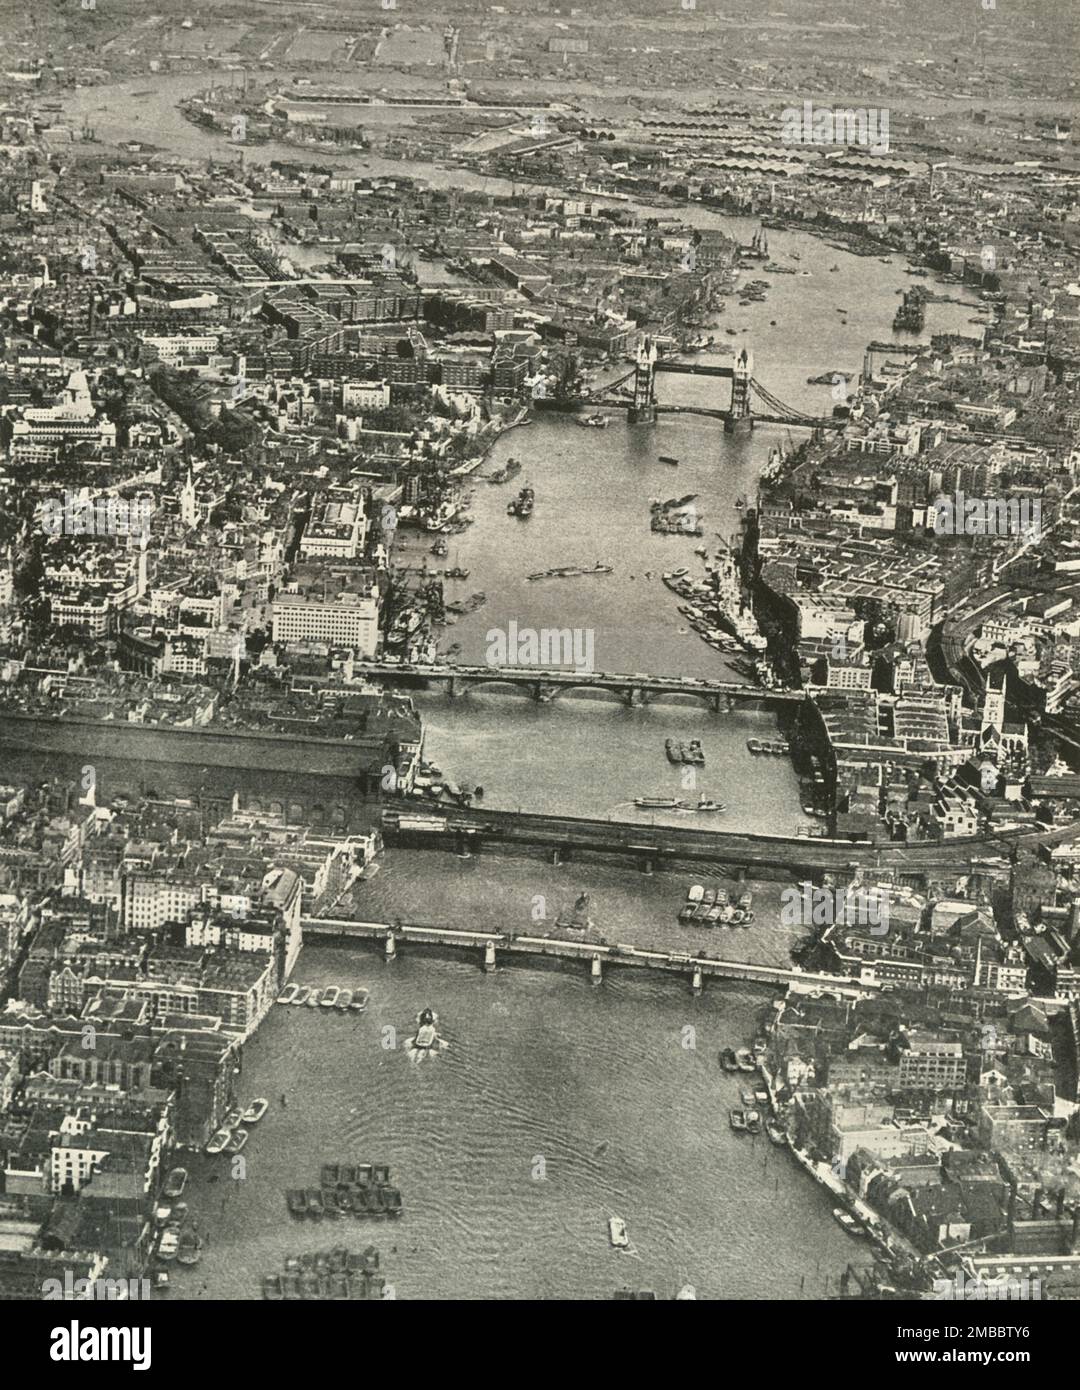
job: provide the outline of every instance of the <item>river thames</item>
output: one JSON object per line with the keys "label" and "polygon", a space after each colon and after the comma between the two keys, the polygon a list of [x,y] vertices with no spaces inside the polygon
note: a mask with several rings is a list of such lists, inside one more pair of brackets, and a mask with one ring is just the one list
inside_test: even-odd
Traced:
{"label": "river thames", "polygon": [[[717,1050],[751,1039],[774,992],[715,983],[694,999],[685,980],[614,971],[595,989],[582,971],[509,967],[484,976],[476,963],[406,955],[389,965],[368,949],[307,944],[293,979],[312,986],[366,984],[372,995],[366,1014],[275,1007],[245,1051],[238,1094],[272,1101],[234,1169],[230,1159],[188,1155],[190,1209],[207,1241],[200,1266],[170,1274],[177,1297],[259,1298],[262,1276],[279,1271],[286,1256],[339,1244],[380,1246],[384,1274],[399,1298],[608,1298],[624,1284],[669,1298],[689,1283],[700,1298],[800,1299],[832,1293],[847,1262],[865,1263],[870,1253],[832,1221],[829,1199],[781,1149],[729,1129],[728,1112],[746,1079],[722,1073]],[[730,668],[681,623],[662,571],[697,564],[692,540],[649,533],[649,498],[696,493],[710,547],[738,528],[737,498],[751,496],[771,446],[789,441],[780,427],[728,438],[717,421],[667,415],[655,428],[580,430],[569,419],[544,416],[498,441],[482,473],[516,456],[523,465],[516,483],[496,487],[474,478],[473,525],[451,541],[447,561],[470,572],[448,595],[485,592],[486,604],[445,631],[463,661],[484,660],[488,634],[510,625],[589,629],[598,670],[721,676]],[[562,699],[548,706],[489,691],[457,699],[421,694],[426,755],[457,781],[484,784],[486,805],[629,817],[634,796],[687,794],[663,754],[664,737],[701,738],[708,760],[694,791],[727,802],[723,827],[790,834],[803,821],[795,775],[784,761],[751,757],[745,739],[774,732],[771,717],[743,712],[715,715],[690,702],[630,709],[606,699]],[[829,370],[858,371],[866,343],[890,337],[898,290],[911,285],[898,256],[888,266],[835,249],[801,232],[769,232],[771,256],[811,273],[772,276],[768,302],[728,307],[716,343],[755,352],[754,376],[789,406],[829,414],[831,393],[805,379]],[[686,878],[645,879],[607,867],[562,871],[534,862],[392,852],[347,906],[378,921],[402,917],[480,928],[525,916],[539,893],[558,911],[582,888],[609,940],[667,933],[673,949],[687,949],[691,935],[674,925]],[[236,157],[222,139],[186,123],[172,104],[204,79],[163,78],[147,100],[132,101],[133,83],[78,92],[65,98],[72,124],[88,119],[102,141],[142,140],[187,158]],[[387,1161],[405,1202],[400,1223],[298,1222],[287,1215],[285,1189],[316,1186],[321,1162]],[[148,785],[166,794],[229,786],[274,795],[286,780],[273,772],[234,774],[120,761],[97,768],[102,798]],[[793,943],[763,911],[753,931],[714,933],[714,950],[783,964]],[[359,172],[414,174],[459,188],[509,187],[471,174],[333,153],[332,162]],[[448,1049],[433,1062],[414,1066],[401,1046],[425,1005],[437,1010]],[[660,400],[713,406],[725,403],[710,380],[660,378]],[[966,305],[930,303],[926,331],[975,334]],[[748,238],[754,225],[694,207],[667,215]],[[530,571],[603,561],[611,575],[528,583]],[[506,516],[506,502],[525,480],[536,489],[536,511],[526,524]],[[610,1249],[606,1220],[615,1213],[627,1222],[633,1253]],[[250,153],[251,162],[323,157],[283,145]],[[43,759],[11,755],[8,775],[42,774]],[[403,557],[419,566],[428,548],[414,535]],[[84,759],[59,759],[50,770],[73,772]],[[679,458],[678,469],[658,463],[661,452]]]}

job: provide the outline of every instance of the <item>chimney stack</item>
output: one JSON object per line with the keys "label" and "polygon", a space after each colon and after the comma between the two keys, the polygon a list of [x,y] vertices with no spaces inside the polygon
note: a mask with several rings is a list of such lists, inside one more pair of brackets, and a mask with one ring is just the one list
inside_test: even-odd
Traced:
{"label": "chimney stack", "polygon": [[1033,1199],[1031,1216],[1033,1220],[1040,1218],[1041,1206],[1044,1190],[1042,1186],[1036,1188]]}

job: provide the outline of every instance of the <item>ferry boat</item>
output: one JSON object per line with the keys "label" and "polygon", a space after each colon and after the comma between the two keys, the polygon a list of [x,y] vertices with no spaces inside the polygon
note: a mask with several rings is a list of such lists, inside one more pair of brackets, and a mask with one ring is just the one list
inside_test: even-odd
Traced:
{"label": "ferry boat", "polygon": [[350,989],[346,988],[340,990],[339,994],[334,1006],[338,1011],[347,1011],[351,1005],[353,994]]}
{"label": "ferry boat", "polygon": [[297,992],[289,1002],[295,1005],[300,1006],[305,1005],[310,997],[311,993],[311,989],[306,986],[300,986]]}
{"label": "ferry boat", "polygon": [[292,1004],[295,1000],[299,991],[299,986],[292,984],[288,984],[277,998],[276,1002],[279,1004]]}
{"label": "ferry boat", "polygon": [[747,1132],[747,1123],[744,1111],[740,1109],[731,1109],[729,1112],[729,1122],[732,1130],[738,1132]]}
{"label": "ferry boat", "polygon": [[367,1008],[369,1000],[369,991],[363,987],[359,987],[353,991],[353,996],[349,1006],[352,1011],[362,1012]]}
{"label": "ferry boat", "polygon": [[617,1216],[611,1216],[608,1223],[610,1244],[617,1249],[629,1249],[630,1242],[625,1222]]}
{"label": "ferry boat", "polygon": [[217,1131],[208,1142],[204,1150],[207,1155],[215,1155],[222,1152],[231,1137],[231,1130],[227,1128],[222,1128]]}
{"label": "ferry boat", "polygon": [[243,1113],[241,1118],[244,1125],[256,1124],[265,1114],[270,1105],[266,1098],[256,1098]]}
{"label": "ferry boat", "polygon": [[722,1050],[720,1054],[721,1065],[726,1072],[733,1073],[738,1070],[738,1065],[734,1049],[729,1047]]}
{"label": "ferry boat", "polygon": [[168,1175],[162,1189],[164,1195],[169,1198],[179,1198],[183,1193],[188,1177],[187,1170],[182,1167],[178,1167],[171,1170]]}

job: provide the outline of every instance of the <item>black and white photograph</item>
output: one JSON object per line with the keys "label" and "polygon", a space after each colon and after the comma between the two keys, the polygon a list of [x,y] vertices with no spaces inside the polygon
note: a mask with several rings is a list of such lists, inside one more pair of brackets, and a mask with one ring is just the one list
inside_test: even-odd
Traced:
{"label": "black and white photograph", "polygon": [[384,1319],[347,1303],[706,1301],[758,1306],[750,1353],[764,1372],[804,1327],[826,1340],[885,1305],[874,1362],[1038,1363],[1033,1321],[1080,1295],[1080,13],[1064,0],[38,0],[0,9],[0,1301],[49,1305],[36,1365],[118,1360],[137,1370],[214,1365],[176,1306],[226,1304],[229,1341],[242,1345],[315,1328]]}

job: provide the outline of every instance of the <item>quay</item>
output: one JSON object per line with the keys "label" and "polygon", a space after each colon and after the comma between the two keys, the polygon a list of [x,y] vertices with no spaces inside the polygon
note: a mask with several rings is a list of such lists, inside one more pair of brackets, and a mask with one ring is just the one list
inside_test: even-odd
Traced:
{"label": "quay", "polygon": [[503,932],[478,932],[431,925],[375,923],[345,918],[301,918],[304,940],[319,939],[368,943],[382,950],[385,961],[395,960],[400,950],[412,948],[447,948],[473,955],[485,972],[495,968],[499,958],[523,964],[546,958],[579,963],[588,969],[594,982],[600,983],[604,970],[616,966],[642,968],[676,974],[687,978],[696,994],[706,978],[735,980],[771,986],[796,985],[807,991],[827,990],[853,1000],[871,994],[877,986],[859,983],[845,976],[744,962],[678,952]]}
{"label": "quay", "polygon": [[730,711],[737,705],[763,709],[794,708],[809,698],[804,690],[773,690],[747,683],[641,674],[597,673],[572,669],[512,666],[463,666],[444,664],[403,664],[375,661],[355,662],[355,673],[395,683],[442,687],[451,698],[482,685],[496,691],[523,691],[539,702],[548,702],[560,695],[597,691],[613,695],[629,706],[652,703],[657,697],[678,695],[697,698],[715,712]]}

